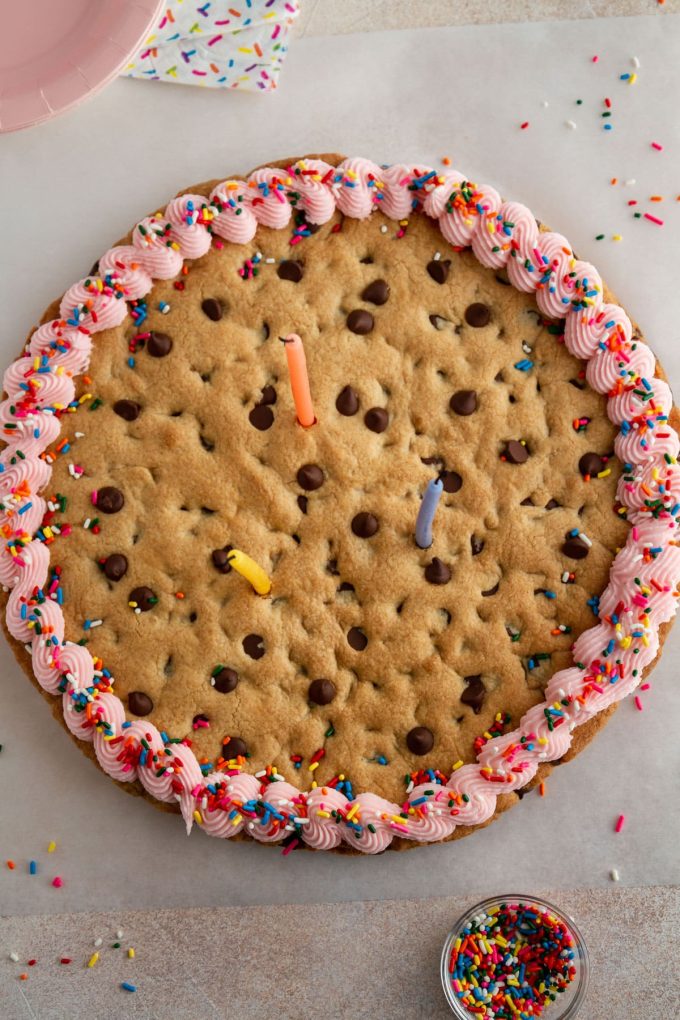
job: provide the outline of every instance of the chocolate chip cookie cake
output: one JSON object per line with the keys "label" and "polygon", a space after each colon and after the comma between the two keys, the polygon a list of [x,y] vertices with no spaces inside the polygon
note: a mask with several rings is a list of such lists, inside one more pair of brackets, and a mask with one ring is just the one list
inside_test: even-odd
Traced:
{"label": "chocolate chip cookie cake", "polygon": [[669,388],[649,347],[592,266],[576,257],[565,237],[542,228],[528,209],[457,171],[328,156],[286,160],[238,177],[196,186],[140,222],[46,313],[5,375],[0,485],[4,547],[0,560],[8,637],[20,662],[79,744],[118,783],[166,806],[212,836],[367,853],[455,838],[487,823],[563,761],[578,753],[654,662],[675,610],[680,559],[675,533],[680,502],[677,421]]}

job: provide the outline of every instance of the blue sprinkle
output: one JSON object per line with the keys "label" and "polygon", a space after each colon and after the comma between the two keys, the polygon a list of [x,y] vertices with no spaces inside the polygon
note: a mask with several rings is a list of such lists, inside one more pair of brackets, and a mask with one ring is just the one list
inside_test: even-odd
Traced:
{"label": "blue sprinkle", "polygon": [[30,875],[36,875],[37,873],[37,864],[35,860],[31,860],[29,864],[29,871]]}
{"label": "blue sprinkle", "polygon": [[121,983],[121,988],[129,992],[136,992],[136,986],[129,982],[126,981]]}

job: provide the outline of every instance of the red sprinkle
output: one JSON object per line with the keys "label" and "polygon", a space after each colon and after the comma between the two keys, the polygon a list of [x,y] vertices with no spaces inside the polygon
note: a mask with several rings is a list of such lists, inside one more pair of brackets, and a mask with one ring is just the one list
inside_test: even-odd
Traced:
{"label": "red sprinkle", "polygon": [[663,145],[657,142],[652,142],[651,145],[652,148],[657,151],[663,151]]}
{"label": "red sprinkle", "polygon": [[529,122],[527,121],[525,122],[523,122],[520,126],[522,130],[524,130],[529,127]]}
{"label": "red sprinkle", "polygon": [[623,828],[625,821],[625,817],[622,813],[618,818],[615,827],[615,832],[620,833]]}

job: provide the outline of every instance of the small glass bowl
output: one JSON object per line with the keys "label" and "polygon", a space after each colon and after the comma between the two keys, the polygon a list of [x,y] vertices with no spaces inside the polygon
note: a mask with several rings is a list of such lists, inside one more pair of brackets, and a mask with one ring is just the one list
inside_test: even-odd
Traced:
{"label": "small glass bowl", "polygon": [[448,969],[451,947],[466,924],[478,914],[505,903],[522,902],[526,904],[533,904],[557,917],[568,929],[573,937],[574,947],[574,958],[573,963],[576,969],[576,975],[566,990],[551,1004],[546,1006],[541,1016],[547,1020],[570,1020],[576,1016],[586,997],[590,969],[588,952],[582,935],[574,922],[566,913],[547,901],[534,896],[514,894],[510,895],[490,897],[477,903],[463,914],[456,923],[447,937],[442,951],[440,971],[442,983],[447,1001],[453,1014],[460,1020],[479,1020],[478,1015],[468,1011],[456,996],[450,980]]}

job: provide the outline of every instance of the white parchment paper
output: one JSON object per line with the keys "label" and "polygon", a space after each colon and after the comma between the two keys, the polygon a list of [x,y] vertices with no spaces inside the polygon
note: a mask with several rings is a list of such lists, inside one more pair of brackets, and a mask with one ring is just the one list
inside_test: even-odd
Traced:
{"label": "white parchment paper", "polygon": [[[120,80],[79,109],[45,126],[0,139],[1,216],[0,355],[3,365],[15,356],[28,329],[49,301],[86,273],[94,260],[139,218],[191,183],[250,168],[269,158],[333,150],[370,156],[378,162],[417,159],[437,165],[444,154],[476,180],[495,184],[504,195],[528,203],[537,216],[569,237],[581,256],[592,260],[641,325],[676,385],[680,385],[678,249],[680,222],[679,18],[668,17],[423,30],[295,41],[277,95],[265,97],[165,87]],[[535,792],[488,829],[453,844],[372,858],[345,859],[296,851],[283,860],[275,849],[185,835],[181,821],[124,794],[83,758],[20,671],[3,642],[0,649],[0,860],[15,859],[16,871],[0,866],[0,913],[410,897],[607,884],[613,867],[629,885],[680,881],[678,798],[680,693],[677,676],[680,629],[670,639],[640,713],[627,701],[595,743],[573,763],[554,772],[543,800]],[[631,217],[634,209],[649,210],[667,221],[663,228]],[[619,74],[633,71],[631,56],[641,61],[634,87],[619,81]],[[602,130],[605,96],[612,99],[611,132]],[[618,814],[628,816],[623,833],[612,832]],[[608,185],[611,178],[637,180],[635,186]],[[27,875],[27,860],[38,860],[38,875]],[[59,891],[49,883],[57,873],[65,880]],[[656,193],[667,197],[653,206],[645,200]],[[51,838],[59,844],[54,855],[45,852]]]}

